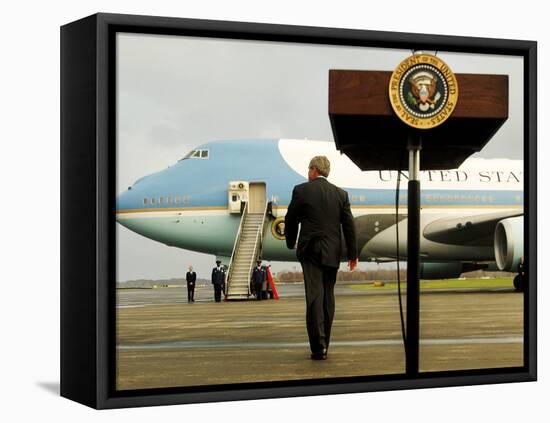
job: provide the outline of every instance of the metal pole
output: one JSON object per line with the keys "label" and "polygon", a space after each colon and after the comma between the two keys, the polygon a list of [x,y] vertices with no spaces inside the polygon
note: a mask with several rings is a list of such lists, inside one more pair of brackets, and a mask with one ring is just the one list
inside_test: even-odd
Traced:
{"label": "metal pole", "polygon": [[408,146],[409,154],[408,210],[407,251],[407,309],[406,314],[407,318],[406,355],[406,372],[408,376],[417,376],[419,369],[419,288],[420,266],[420,182],[419,177],[421,141],[420,136],[410,138]]}

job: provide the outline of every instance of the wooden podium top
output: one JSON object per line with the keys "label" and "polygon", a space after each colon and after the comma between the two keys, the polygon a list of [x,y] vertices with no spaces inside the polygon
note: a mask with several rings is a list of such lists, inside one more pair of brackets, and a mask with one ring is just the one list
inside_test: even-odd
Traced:
{"label": "wooden podium top", "polygon": [[412,133],[421,135],[423,146],[421,164],[422,170],[457,168],[469,155],[481,150],[508,118],[508,75],[456,74],[459,92],[458,102],[454,111],[447,121],[435,128],[424,130],[417,130],[406,125],[395,115],[389,100],[388,89],[392,72],[378,71],[329,70],[329,114],[337,148],[349,156],[362,170],[399,169],[407,169],[408,157],[406,146],[409,137]]}

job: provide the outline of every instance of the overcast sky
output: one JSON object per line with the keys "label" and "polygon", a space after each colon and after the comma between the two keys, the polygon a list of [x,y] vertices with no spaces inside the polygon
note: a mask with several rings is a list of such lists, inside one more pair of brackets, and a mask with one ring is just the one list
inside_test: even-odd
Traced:
{"label": "overcast sky", "polygon": [[[117,192],[122,192],[140,177],[165,168],[174,163],[197,145],[213,140],[252,138],[304,138],[334,142],[328,116],[328,69],[384,70],[391,71],[412,51],[401,50],[216,39],[170,36],[119,34],[117,38]],[[519,57],[450,53],[439,51],[438,55],[457,73],[509,74],[509,119],[477,157],[523,159],[523,59]],[[117,281],[146,278],[159,279],[184,276],[189,264],[193,264],[199,277],[208,277],[216,259],[212,256],[169,247],[136,234],[117,224]],[[274,264],[273,269],[300,267],[298,263]]]}

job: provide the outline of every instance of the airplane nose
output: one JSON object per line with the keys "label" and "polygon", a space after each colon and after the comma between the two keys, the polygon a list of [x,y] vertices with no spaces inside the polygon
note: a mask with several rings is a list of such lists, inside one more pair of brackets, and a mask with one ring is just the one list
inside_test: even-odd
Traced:
{"label": "airplane nose", "polygon": [[126,212],[131,211],[140,210],[146,208],[147,191],[148,192],[154,191],[155,186],[158,185],[158,176],[162,172],[158,172],[143,176],[138,179],[124,191],[117,196],[116,207],[117,216]]}
{"label": "airplane nose", "polygon": [[116,220],[119,224],[132,231],[141,234],[147,230],[147,225],[140,217],[140,212],[145,208],[143,204],[144,193],[142,191],[139,187],[131,187],[117,196],[116,203]]}
{"label": "airplane nose", "polygon": [[[174,242],[173,226],[165,220],[151,217],[149,212],[153,212],[157,210],[154,204],[151,204],[151,193],[153,189],[150,184],[135,184],[131,187],[117,196],[116,205],[116,219],[118,224],[131,231],[150,239],[170,245]],[[152,177],[150,181],[155,181]]]}
{"label": "airplane nose", "polygon": [[123,221],[121,221],[121,217],[125,210],[127,210],[128,202],[128,198],[127,191],[122,193],[121,193],[117,196],[116,203],[116,221],[123,224]]}
{"label": "airplane nose", "polygon": [[143,208],[143,196],[139,188],[133,187],[129,187],[127,190],[121,193],[117,196],[116,203],[116,211],[117,221],[121,222],[120,221],[120,217],[124,214],[137,209]]}

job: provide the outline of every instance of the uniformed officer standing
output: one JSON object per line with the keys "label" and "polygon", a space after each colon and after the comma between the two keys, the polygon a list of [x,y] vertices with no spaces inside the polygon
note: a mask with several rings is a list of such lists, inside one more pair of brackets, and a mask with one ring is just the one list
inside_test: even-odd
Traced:
{"label": "uniformed officer standing", "polygon": [[264,281],[266,281],[266,273],[265,269],[261,265],[262,261],[257,259],[257,265],[254,269],[252,275],[252,279],[253,285],[257,300],[261,300],[263,296],[262,293],[263,289]]}
{"label": "uniformed officer standing", "polygon": [[521,256],[519,262],[517,266],[517,270],[518,274],[514,279],[514,286],[517,292],[518,291],[522,291],[524,290],[527,283],[527,277],[526,272],[527,270],[526,265],[524,260],[524,256]]}
{"label": "uniformed officer standing", "polygon": [[221,266],[221,260],[216,261],[217,266],[213,268],[212,273],[212,283],[214,287],[214,295],[216,303],[221,301],[221,295],[223,288],[225,284],[225,268]]}
{"label": "uniformed officer standing", "polygon": [[188,296],[188,302],[194,302],[194,295],[196,280],[196,274],[193,270],[193,266],[189,266],[188,271],[186,275],[187,286]]}

